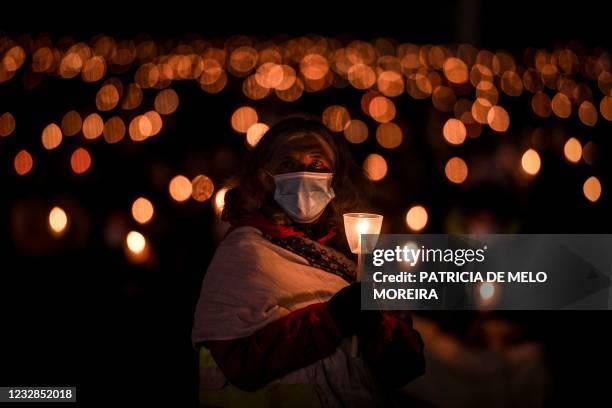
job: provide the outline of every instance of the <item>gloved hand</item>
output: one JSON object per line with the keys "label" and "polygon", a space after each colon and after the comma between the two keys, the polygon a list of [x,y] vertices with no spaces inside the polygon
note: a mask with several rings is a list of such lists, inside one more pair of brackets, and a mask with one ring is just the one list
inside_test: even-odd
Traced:
{"label": "gloved hand", "polygon": [[336,293],[328,302],[328,310],[337,327],[344,336],[348,336],[354,334],[376,329],[382,318],[382,313],[377,310],[361,310],[361,282],[354,282]]}

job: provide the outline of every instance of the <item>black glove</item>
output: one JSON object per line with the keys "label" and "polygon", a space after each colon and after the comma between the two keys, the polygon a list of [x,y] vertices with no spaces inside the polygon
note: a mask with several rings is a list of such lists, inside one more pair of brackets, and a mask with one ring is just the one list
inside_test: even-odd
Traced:
{"label": "black glove", "polygon": [[328,302],[328,309],[333,320],[343,336],[347,336],[366,331],[375,330],[378,326],[382,318],[382,313],[377,310],[361,310],[361,282],[354,282],[336,293]]}

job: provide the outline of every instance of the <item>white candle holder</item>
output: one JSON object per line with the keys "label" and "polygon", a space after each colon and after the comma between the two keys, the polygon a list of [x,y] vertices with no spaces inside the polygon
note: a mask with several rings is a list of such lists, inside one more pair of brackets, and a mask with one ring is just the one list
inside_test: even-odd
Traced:
{"label": "white candle holder", "polygon": [[[343,215],[345,231],[347,239],[351,252],[358,255],[358,259],[356,271],[356,280],[360,281],[362,276],[363,266],[363,255],[370,252],[375,248],[381,228],[383,219],[382,215],[366,213],[348,213]],[[358,339],[356,335],[353,335],[351,345],[351,356],[355,358],[358,354]]]}

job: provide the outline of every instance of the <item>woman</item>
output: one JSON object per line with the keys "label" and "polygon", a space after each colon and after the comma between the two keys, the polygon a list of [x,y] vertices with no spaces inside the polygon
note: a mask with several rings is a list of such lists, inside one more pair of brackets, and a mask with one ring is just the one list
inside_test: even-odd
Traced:
{"label": "woman", "polygon": [[[201,348],[201,402],[207,406],[249,405],[302,406],[371,406],[388,404],[386,391],[401,387],[424,372],[423,342],[408,319],[401,319],[389,312],[362,311],[360,307],[360,286],[355,280],[355,264],[350,258],[342,223],[342,213],[363,210],[362,198],[368,190],[362,170],[355,164],[342,140],[331,135],[320,122],[301,118],[289,118],[269,129],[247,159],[244,172],[233,189],[226,194],[223,216],[232,226],[217,250],[204,279],[195,317],[193,332],[194,347]],[[360,354],[356,359],[349,355],[351,335],[359,335]]]}

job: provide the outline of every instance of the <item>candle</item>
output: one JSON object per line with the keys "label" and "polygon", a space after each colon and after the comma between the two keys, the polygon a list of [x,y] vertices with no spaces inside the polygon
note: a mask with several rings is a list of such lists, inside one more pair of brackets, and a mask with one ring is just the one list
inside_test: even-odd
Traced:
{"label": "candle", "polygon": [[[360,282],[363,268],[363,254],[371,252],[375,246],[381,229],[383,217],[382,215],[365,213],[348,213],[343,215],[346,236],[351,252],[358,254],[358,259],[356,273],[356,280]],[[356,335],[352,336],[351,351],[351,356],[356,358],[358,350],[358,340]]]}

